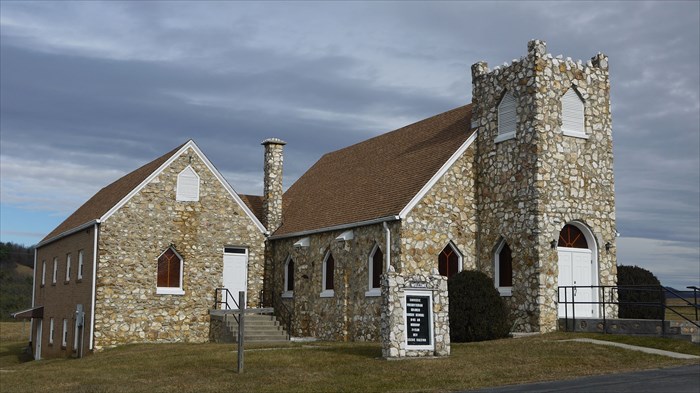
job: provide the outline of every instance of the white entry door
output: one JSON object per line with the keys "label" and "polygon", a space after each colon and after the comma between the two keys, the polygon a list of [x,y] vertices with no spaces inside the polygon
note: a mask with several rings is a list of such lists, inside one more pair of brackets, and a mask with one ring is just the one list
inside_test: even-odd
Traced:
{"label": "white entry door", "polygon": [[[591,302],[595,301],[595,291],[590,288],[561,288],[565,286],[589,286],[593,285],[594,267],[592,261],[592,252],[588,249],[558,247],[559,273],[558,279],[560,304],[559,305],[559,317],[569,316],[567,317],[586,318],[596,317],[596,308],[594,304],[578,302]],[[565,300],[569,302],[568,306],[564,304]],[[576,301],[575,307],[571,302]]]}
{"label": "white entry door", "polygon": [[42,346],[42,333],[43,319],[35,319],[36,322],[37,320],[37,325],[35,351],[35,355],[34,359],[36,360],[40,360],[41,358]]}
{"label": "white entry door", "polygon": [[[224,299],[228,301],[228,306],[232,309],[237,308],[233,301],[238,302],[239,291],[247,291],[247,277],[248,253],[246,248],[236,247],[225,247],[223,261],[223,287],[228,289],[232,298]],[[226,307],[223,303],[222,308]]]}

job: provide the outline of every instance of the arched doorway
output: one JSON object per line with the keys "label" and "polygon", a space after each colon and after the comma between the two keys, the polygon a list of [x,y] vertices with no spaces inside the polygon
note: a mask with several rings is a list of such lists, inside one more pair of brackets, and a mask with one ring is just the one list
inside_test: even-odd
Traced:
{"label": "arched doorway", "polygon": [[[558,307],[559,317],[594,318],[598,316],[597,306],[591,303],[597,301],[597,290],[590,287],[598,285],[597,264],[597,246],[592,233],[585,225],[577,222],[572,222],[565,225],[560,232],[557,246],[559,271],[558,280],[560,303]],[[565,300],[571,303],[575,300],[576,304],[564,304]]]}

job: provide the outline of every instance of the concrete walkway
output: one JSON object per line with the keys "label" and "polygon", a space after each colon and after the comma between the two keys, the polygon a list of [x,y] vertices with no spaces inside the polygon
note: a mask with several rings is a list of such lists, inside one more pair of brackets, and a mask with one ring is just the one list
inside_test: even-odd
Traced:
{"label": "concrete walkway", "polygon": [[604,345],[617,347],[646,353],[659,355],[673,358],[682,359],[700,359],[700,356],[686,354],[668,351],[650,348],[637,346],[601,340],[592,339],[584,338],[578,338],[580,339],[560,340],[563,341],[582,342],[600,345]]}
{"label": "concrete walkway", "polygon": [[470,391],[470,393],[527,393],[570,392],[603,393],[607,392],[624,393],[656,393],[663,392],[686,393],[698,393],[700,389],[700,364],[694,365],[624,373],[585,377],[567,380],[504,386]]}

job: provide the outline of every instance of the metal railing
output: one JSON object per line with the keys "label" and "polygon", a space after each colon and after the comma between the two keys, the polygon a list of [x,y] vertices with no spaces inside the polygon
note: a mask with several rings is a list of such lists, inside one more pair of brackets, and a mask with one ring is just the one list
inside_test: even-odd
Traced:
{"label": "metal railing", "polygon": [[[292,333],[291,329],[292,329],[294,313],[290,309],[285,303],[281,296],[273,291],[269,292],[269,299],[265,296],[268,292],[261,290],[259,296],[260,302],[263,303],[269,301],[271,306],[274,310],[274,315],[280,318],[281,323],[286,327],[287,334],[291,337]],[[292,298],[288,299],[293,302]]]}
{"label": "metal railing", "polygon": [[[224,309],[229,310],[234,309],[240,309],[238,302],[228,289],[223,287],[215,288],[215,300],[214,309]],[[224,306],[224,308],[219,307]],[[233,305],[234,307],[230,307]]]}
{"label": "metal railing", "polygon": [[[568,331],[569,319],[573,320],[573,326],[576,326],[576,305],[594,305],[599,306],[599,310],[603,320],[603,325],[606,326],[607,320],[606,306],[611,305],[625,306],[646,307],[658,309],[661,322],[662,334],[665,334],[666,310],[699,328],[698,316],[700,308],[697,297],[700,288],[693,286],[686,287],[693,290],[693,302],[689,301],[686,297],[669,287],[657,286],[630,285],[630,286],[558,286],[557,303],[564,306],[565,331]],[[658,301],[631,301],[620,300],[622,295],[623,300],[631,294],[654,294],[658,293]],[[689,319],[678,310],[682,307],[693,307],[696,320]],[[671,305],[667,304],[667,299],[679,299],[682,305]],[[576,300],[577,292],[584,289],[588,292],[583,301],[581,294]],[[579,319],[587,318],[579,315]]]}

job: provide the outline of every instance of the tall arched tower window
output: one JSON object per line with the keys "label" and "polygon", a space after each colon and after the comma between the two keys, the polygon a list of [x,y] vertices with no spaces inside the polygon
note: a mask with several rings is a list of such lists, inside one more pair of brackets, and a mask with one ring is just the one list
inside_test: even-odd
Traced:
{"label": "tall arched tower window", "polygon": [[586,136],[585,130],[584,109],[584,102],[576,91],[574,87],[570,87],[561,99],[562,113],[562,132],[566,135],[584,137]]}
{"label": "tall arched tower window", "polygon": [[497,142],[516,137],[517,119],[517,105],[515,98],[511,92],[506,92],[502,98],[498,106],[498,134],[495,140]]}
{"label": "tall arched tower window", "polygon": [[513,276],[513,267],[511,249],[505,240],[502,240],[496,250],[494,257],[494,280],[499,293],[503,296],[512,296]]}
{"label": "tall arched tower window", "polygon": [[324,259],[322,266],[322,288],[321,297],[334,297],[334,271],[335,265],[333,256],[329,250]]}

